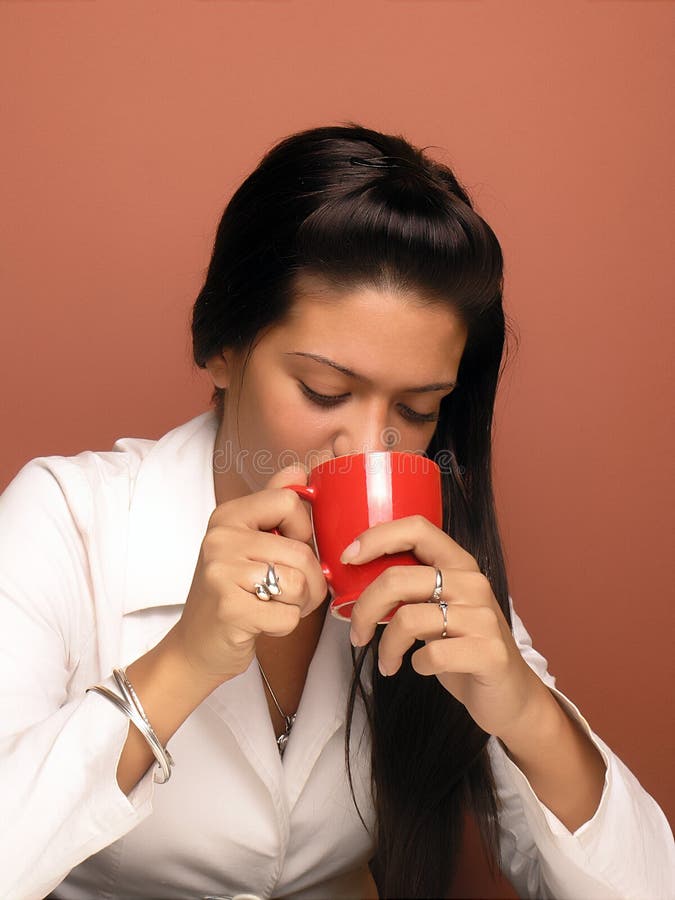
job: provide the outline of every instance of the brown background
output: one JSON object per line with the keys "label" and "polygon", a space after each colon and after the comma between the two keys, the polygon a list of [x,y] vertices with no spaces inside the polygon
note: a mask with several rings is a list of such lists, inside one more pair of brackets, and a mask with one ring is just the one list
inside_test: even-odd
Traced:
{"label": "brown background", "polygon": [[[2,230],[0,366],[2,442],[0,489],[30,457],[109,448],[118,436],[157,437],[208,407],[206,376],[190,368],[188,321],[221,211],[234,188],[278,138],[301,128],[350,120],[405,135],[453,167],[502,241],[506,262],[505,305],[519,332],[520,347],[503,381],[495,422],[497,497],[515,605],[565,691],[672,817],[673,812],[672,645],[672,419],[673,230],[672,57],[675,5],[661,0],[338,0],[0,0]],[[512,897],[508,887],[492,883],[479,856],[471,852],[456,886],[455,897]]]}

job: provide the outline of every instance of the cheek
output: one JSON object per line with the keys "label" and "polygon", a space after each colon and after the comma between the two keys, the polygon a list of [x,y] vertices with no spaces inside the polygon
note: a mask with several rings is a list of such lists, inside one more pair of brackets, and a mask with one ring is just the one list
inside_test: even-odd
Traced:
{"label": "cheek", "polygon": [[392,443],[386,448],[392,451],[419,453],[424,453],[433,435],[433,430],[413,427],[404,424],[393,429],[388,429],[392,435]]}
{"label": "cheek", "polygon": [[242,442],[252,450],[264,448],[272,453],[275,461],[280,460],[282,465],[288,465],[291,461],[288,457],[293,453],[303,463],[307,454],[316,449],[321,449],[328,440],[331,433],[330,416],[315,414],[309,408],[295,385],[279,385],[276,389],[258,392],[255,398],[243,398],[240,412],[240,418]]}

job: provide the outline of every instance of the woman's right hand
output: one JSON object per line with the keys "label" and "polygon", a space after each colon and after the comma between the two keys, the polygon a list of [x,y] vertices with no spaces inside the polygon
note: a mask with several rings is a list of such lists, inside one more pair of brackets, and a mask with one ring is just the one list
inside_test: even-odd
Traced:
{"label": "woman's right hand", "polygon": [[[172,631],[187,661],[202,680],[213,680],[215,686],[245,671],[254,657],[257,635],[262,634],[282,637],[292,632],[302,618],[321,605],[326,596],[327,586],[320,564],[312,548],[312,526],[309,511],[296,493],[282,486],[307,482],[307,474],[302,467],[290,466],[274,474],[265,489],[218,505],[212,513],[200,551],[188,597],[180,619]],[[267,601],[258,599],[253,590],[255,582],[264,583],[268,562],[274,564],[282,594]],[[278,527],[279,535],[269,532]]]}

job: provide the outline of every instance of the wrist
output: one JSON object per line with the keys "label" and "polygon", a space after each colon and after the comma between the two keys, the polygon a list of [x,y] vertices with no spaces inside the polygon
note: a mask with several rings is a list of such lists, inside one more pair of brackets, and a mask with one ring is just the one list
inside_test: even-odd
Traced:
{"label": "wrist", "polygon": [[[126,667],[125,675],[154,734],[169,762],[169,769],[172,762],[168,753],[167,745],[172,736],[190,715],[223,680],[202,677],[190,664],[183,651],[179,633],[172,629],[156,646]],[[159,760],[161,754],[157,753],[149,746],[147,731],[142,722],[137,722],[132,718],[133,727],[129,728],[128,735],[117,767],[117,781],[121,790],[127,795],[147,769],[154,755]]]}
{"label": "wrist", "polygon": [[568,723],[566,715],[547,686],[532,672],[532,680],[531,689],[521,712],[516,719],[508,723],[496,736],[504,746],[509,755],[520,767],[543,758],[548,750],[556,746],[562,731]]}
{"label": "wrist", "polygon": [[540,681],[541,688],[534,692],[522,716],[498,737],[508,756],[527,779],[538,799],[572,832],[593,817],[601,800],[605,776],[605,763],[601,754],[580,723],[573,718],[558,701],[555,694]]}
{"label": "wrist", "polygon": [[196,668],[187,657],[179,630],[174,626],[154,648],[125,668],[130,682],[136,687],[136,682],[145,683],[151,682],[155,686],[155,690],[161,693],[167,702],[179,708],[194,709],[214,690],[222,683],[224,679],[207,675]]}

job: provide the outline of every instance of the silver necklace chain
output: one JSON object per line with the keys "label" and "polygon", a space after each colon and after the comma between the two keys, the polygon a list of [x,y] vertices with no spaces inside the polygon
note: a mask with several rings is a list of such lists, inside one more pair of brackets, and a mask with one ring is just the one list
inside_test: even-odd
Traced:
{"label": "silver necklace chain", "polygon": [[289,716],[284,712],[280,705],[265,673],[258,659],[258,665],[262,676],[274,703],[285,723],[285,732],[276,739],[277,746],[282,757],[292,728],[296,718],[296,714]]}

